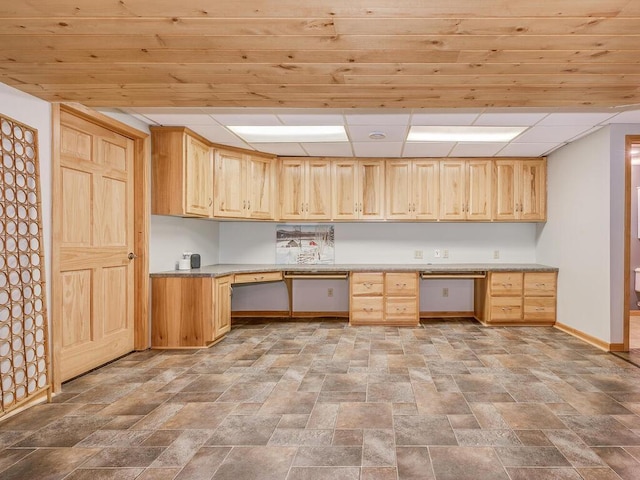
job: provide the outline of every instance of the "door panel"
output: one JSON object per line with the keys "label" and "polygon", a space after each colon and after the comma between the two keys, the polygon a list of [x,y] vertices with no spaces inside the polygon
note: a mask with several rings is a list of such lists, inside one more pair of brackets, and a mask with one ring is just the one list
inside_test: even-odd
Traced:
{"label": "door panel", "polygon": [[467,220],[490,220],[492,213],[491,205],[492,187],[492,160],[471,160],[468,162],[467,179],[467,192],[466,215]]}
{"label": "door panel", "polygon": [[466,194],[465,196],[466,177],[465,173],[466,167],[466,161],[443,161],[440,165],[440,195],[441,199],[440,208],[440,220],[463,220],[466,218],[465,207]]}
{"label": "door panel", "polygon": [[211,216],[213,200],[212,195],[212,183],[213,185],[211,150],[208,146],[187,135],[186,138],[185,195],[185,213],[194,215],[205,216]]}
{"label": "door panel", "polygon": [[359,219],[384,219],[384,193],[385,189],[384,182],[384,162],[379,160],[365,161],[361,160],[359,170],[359,182],[360,194],[359,198],[360,202],[359,215]]}
{"label": "door panel", "polygon": [[283,160],[281,165],[280,182],[280,218],[284,220],[287,219],[302,219],[303,215],[304,191],[303,193],[304,171],[304,161],[298,160]]}
{"label": "door panel", "polygon": [[432,161],[428,160],[415,160],[413,170],[413,189],[414,203],[413,208],[414,218],[421,220],[437,220],[439,213],[439,162],[436,160]]}
{"label": "door panel", "polygon": [[307,190],[305,210],[305,219],[326,220],[331,219],[331,189],[330,162],[327,160],[309,160],[307,166]]}
{"label": "door panel", "polygon": [[516,209],[519,192],[517,188],[517,165],[516,161],[510,160],[496,160],[494,170],[494,220],[514,220],[518,217]]}
{"label": "door panel", "polygon": [[357,160],[334,160],[332,174],[332,188],[333,192],[332,211],[332,216],[334,220],[347,220],[357,218],[356,204],[357,200]]}
{"label": "door panel", "polygon": [[275,196],[274,177],[274,160],[269,158],[256,157],[250,156],[247,161],[248,167],[247,192],[248,190],[248,209],[250,218],[267,219],[274,219],[275,204],[274,200]]}
{"label": "door panel", "polygon": [[216,150],[214,189],[216,201],[215,200],[214,216],[224,217],[239,218],[245,217],[247,212],[246,205],[245,190],[244,186],[246,181],[245,174],[245,157],[240,153],[230,151]]}
{"label": "door panel", "polygon": [[391,161],[387,163],[386,168],[386,219],[409,219],[414,218],[413,207],[413,202],[411,184],[411,161]]}
{"label": "door panel", "polygon": [[61,313],[61,339],[56,356],[61,381],[67,380],[134,350],[133,301],[133,262],[128,259],[128,253],[134,250],[133,205],[133,161],[134,141],[66,112],[61,112],[61,141],[59,209],[59,222],[54,229],[54,242],[58,243],[58,267],[54,277],[62,294],[53,300]]}

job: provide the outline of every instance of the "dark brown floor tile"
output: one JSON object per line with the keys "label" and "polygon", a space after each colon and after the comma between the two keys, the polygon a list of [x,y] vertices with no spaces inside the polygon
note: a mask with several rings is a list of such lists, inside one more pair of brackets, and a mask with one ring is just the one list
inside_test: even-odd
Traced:
{"label": "dark brown floor tile", "polygon": [[632,413],[622,405],[614,400],[608,395],[604,393],[594,392],[585,392],[580,395],[567,400],[581,415],[628,415]]}
{"label": "dark brown floor tile", "polygon": [[508,480],[509,478],[506,472],[493,448],[485,447],[444,447],[438,446],[429,448],[436,479],[441,480]]}
{"label": "dark brown floor tile", "polygon": [[217,374],[202,374],[180,390],[183,392],[224,392],[236,382],[241,375]]}
{"label": "dark brown floor tile", "polygon": [[589,446],[633,446],[640,445],[640,437],[611,417],[599,415],[600,416],[567,416],[563,417],[563,421]]}
{"label": "dark brown floor tile", "polygon": [[447,417],[451,426],[454,430],[461,429],[479,429],[481,428],[475,416],[471,414],[448,414]]}
{"label": "dark brown floor tile", "polygon": [[29,436],[15,445],[22,447],[69,447],[73,446],[97,430],[109,421],[110,417],[64,417],[49,424],[45,427]]}
{"label": "dark brown floor tile", "polygon": [[366,392],[351,392],[329,391],[324,391],[319,393],[317,400],[318,403],[339,403],[362,402],[366,402]]}
{"label": "dark brown floor tile", "polygon": [[239,415],[228,415],[215,431],[208,441],[207,445],[231,446],[246,445],[265,445],[267,444],[280,420],[280,415],[253,415],[249,416]]}
{"label": "dark brown floor tile", "polygon": [[356,429],[371,428],[384,429],[393,428],[393,422],[391,405],[388,403],[341,403],[336,424],[336,429]]}
{"label": "dark brown floor tile", "polygon": [[28,449],[24,448],[16,449],[11,449],[7,448],[9,449],[0,450],[0,472],[7,469],[27,455],[35,451],[33,449]]}
{"label": "dark brown floor tile", "polygon": [[176,413],[162,425],[162,429],[208,429],[213,430],[219,426],[227,415],[233,411],[235,405],[222,403],[191,403],[185,405]]}
{"label": "dark brown floor tile", "polygon": [[180,473],[174,480],[210,480],[214,473],[222,463],[232,449],[228,447],[213,447],[203,446],[196,453],[180,472]]}
{"label": "dark brown floor tile", "polygon": [[212,432],[207,430],[186,430],[181,433],[179,437],[158,456],[151,466],[154,467],[176,467],[186,465],[193,456],[205,443],[210,437]]}
{"label": "dark brown floor tile", "polygon": [[238,383],[230,387],[222,394],[217,399],[218,402],[228,402],[235,403],[239,402],[262,403],[267,399],[274,389],[277,383],[271,383],[252,382],[248,383]]}
{"label": "dark brown floor tile", "polygon": [[523,446],[552,446],[554,445],[545,432],[541,430],[515,430],[515,433],[519,439]]}
{"label": "dark brown floor tile", "polygon": [[429,451],[427,447],[397,447],[396,451],[398,475],[398,480],[435,480],[435,476],[433,472]]}
{"label": "dark brown floor tile", "polygon": [[28,455],[6,470],[0,473],[2,480],[56,480],[61,479],[92,456],[99,452],[99,449],[83,448],[67,449],[39,449]]}
{"label": "dark brown floor tile", "polygon": [[549,439],[571,463],[575,467],[586,467],[593,466],[597,467],[606,465],[604,461],[589,447],[583,442],[577,434],[570,430],[550,430],[545,432]]}
{"label": "dark brown floor tile", "polygon": [[150,435],[141,444],[141,446],[168,446],[176,440],[180,435],[183,432],[179,430],[156,430]]}
{"label": "dark brown floor tile", "polygon": [[345,466],[360,466],[362,459],[362,447],[324,446],[304,446],[299,448],[292,465],[305,467],[316,466],[326,466],[330,467]]}
{"label": "dark brown floor tile", "polygon": [[543,404],[511,403],[496,403],[494,406],[510,427],[515,430],[520,429],[565,429],[566,425]]}
{"label": "dark brown floor tile", "polygon": [[142,468],[119,468],[117,469],[78,469],[72,472],[69,476],[65,477],[65,480],[132,480],[140,477],[138,476],[145,470]]}
{"label": "dark brown floor tile", "polygon": [[461,393],[449,392],[438,392],[433,385],[420,383],[414,384],[415,396],[419,414],[424,415],[451,414],[470,414],[471,411],[464,397]]}
{"label": "dark brown floor tile", "polygon": [[165,449],[161,447],[118,447],[116,448],[106,448],[102,450],[82,465],[87,468],[104,467],[130,468],[137,467],[148,467],[162,452]]}
{"label": "dark brown floor tile", "polygon": [[19,413],[9,418],[5,419],[0,422],[0,432],[12,430],[20,431],[31,430],[38,430],[66,415],[78,409],[81,405],[73,404],[47,404],[43,405],[37,405],[25,411]]}
{"label": "dark brown floor tile", "polygon": [[364,434],[362,429],[352,429],[342,430],[338,429],[334,430],[332,442],[333,446],[362,446],[363,444]]}
{"label": "dark brown floor tile", "polygon": [[576,469],[579,474],[583,480],[621,480],[621,477],[610,468],[608,467],[603,468],[601,467],[584,467],[582,468],[578,468]]}
{"label": "dark brown floor tile", "polygon": [[130,428],[134,430],[153,430],[160,429],[162,425],[179,412],[184,406],[184,404],[178,403],[166,403],[161,405],[153,411],[131,427]]}
{"label": "dark brown floor tile", "polygon": [[355,374],[350,373],[348,374],[327,374],[324,381],[321,391],[357,392],[367,392],[367,384],[368,376],[364,373]]}
{"label": "dark brown floor tile", "polygon": [[145,417],[142,415],[125,415],[121,416],[116,416],[102,427],[103,430],[126,430],[130,428]]}
{"label": "dark brown floor tile", "polygon": [[583,478],[577,471],[572,468],[524,468],[520,467],[516,468],[512,467],[507,467],[507,471],[511,479],[512,480],[583,480]]}
{"label": "dark brown floor tile", "polygon": [[271,414],[310,414],[318,398],[318,393],[312,392],[288,392],[284,394],[272,394],[267,398],[259,412],[264,415]]}
{"label": "dark brown floor tile", "polygon": [[640,478],[640,462],[622,448],[618,447],[594,447],[594,451],[605,461],[608,466],[612,469],[624,480],[635,480]]}
{"label": "dark brown floor tile", "polygon": [[292,462],[296,453],[296,447],[262,447],[234,447],[213,476],[213,480],[285,480]]}
{"label": "dark brown floor tile", "polygon": [[85,447],[119,447],[141,445],[150,436],[152,432],[146,431],[124,430],[98,430],[87,437],[76,445],[78,446]]}
{"label": "dark brown floor tile", "polygon": [[441,415],[427,416],[420,415],[418,416],[400,416],[394,417],[394,427],[396,440],[396,444],[400,446],[453,445],[457,445],[457,441],[446,416]]}
{"label": "dark brown floor tile", "polygon": [[406,403],[415,403],[414,391],[410,382],[397,382],[393,383],[383,384],[379,383],[369,384],[367,390],[367,402],[383,402]]}
{"label": "dark brown floor tile", "polygon": [[286,480],[324,480],[328,479],[335,480],[357,480],[361,479],[360,474],[360,468],[354,467],[292,467]]}

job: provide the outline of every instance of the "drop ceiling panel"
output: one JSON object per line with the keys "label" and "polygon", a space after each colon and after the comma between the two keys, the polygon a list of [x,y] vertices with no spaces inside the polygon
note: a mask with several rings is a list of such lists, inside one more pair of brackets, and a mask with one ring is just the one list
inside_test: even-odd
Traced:
{"label": "drop ceiling panel", "polygon": [[488,142],[486,143],[457,143],[449,155],[453,157],[490,157],[495,155],[507,145],[506,143],[492,143]]}
{"label": "drop ceiling panel", "polygon": [[408,126],[390,125],[375,125],[371,126],[353,125],[349,125],[347,128],[349,138],[354,142],[371,141],[373,140],[369,138],[369,134],[375,132],[382,132],[387,136],[383,139],[373,141],[378,143],[393,142],[401,142],[405,141],[408,129]]}
{"label": "drop ceiling panel", "polygon": [[299,143],[254,143],[250,145],[255,149],[262,152],[274,154],[284,156],[306,156],[307,154]]}
{"label": "drop ceiling panel", "polygon": [[[239,144],[242,145],[247,145],[245,142],[224,127],[217,125],[207,125],[187,124],[193,131],[201,135],[214,143],[218,143],[231,145],[232,144],[235,146]],[[180,124],[172,124],[176,126]]]}
{"label": "drop ceiling panel", "polygon": [[605,121],[615,115],[615,112],[608,113],[602,112],[561,112],[550,114],[540,121],[538,125],[545,126],[562,126],[585,125],[591,126]]}
{"label": "drop ceiling panel", "polygon": [[499,113],[484,113],[479,116],[478,117],[473,124],[483,126],[533,126],[544,118],[548,113],[509,113],[501,112]]}
{"label": "drop ceiling panel", "polygon": [[353,147],[355,155],[359,157],[400,157],[403,143],[401,142],[353,142]]}
{"label": "drop ceiling panel", "polygon": [[403,157],[446,157],[456,144],[453,142],[407,142],[404,147],[403,152]]}
{"label": "drop ceiling panel", "polygon": [[472,125],[478,116],[478,113],[454,113],[413,113],[411,120],[411,125],[423,125],[436,126],[440,125],[445,126],[449,126]]}
{"label": "drop ceiling panel", "polygon": [[513,140],[513,143],[556,143],[564,142],[588,130],[588,126],[534,126]]}
{"label": "drop ceiling panel", "polygon": [[408,125],[410,114],[408,113],[393,113],[391,110],[388,114],[384,110],[380,110],[376,113],[346,113],[345,117],[349,125]]}
{"label": "drop ceiling panel", "polygon": [[278,117],[284,125],[289,125],[310,126],[321,125],[325,125],[329,126],[334,125],[344,125],[345,121],[343,114],[333,114],[304,112],[304,111],[300,113],[296,113],[278,114]]}
{"label": "drop ceiling panel", "polygon": [[328,143],[303,143],[302,148],[306,151],[309,156],[316,156],[320,157],[324,156],[333,157],[350,157],[354,155],[350,143],[346,142],[332,143],[326,142]]}
{"label": "drop ceiling panel", "polygon": [[562,145],[564,143],[511,143],[497,153],[496,156],[501,157],[536,157],[544,155]]}
{"label": "drop ceiling panel", "polygon": [[159,125],[170,126],[197,125],[218,125],[211,116],[204,114],[192,114],[180,113],[176,114],[170,113],[146,113],[145,116],[154,122]]}
{"label": "drop ceiling panel", "polygon": [[214,113],[210,116],[221,124],[227,126],[264,126],[281,125],[282,123],[276,115],[268,113],[247,113],[249,114],[241,113],[230,113],[222,114]]}

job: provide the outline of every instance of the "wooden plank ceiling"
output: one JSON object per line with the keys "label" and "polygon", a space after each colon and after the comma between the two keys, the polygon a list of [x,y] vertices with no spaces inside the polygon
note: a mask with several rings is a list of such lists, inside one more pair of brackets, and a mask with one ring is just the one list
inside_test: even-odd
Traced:
{"label": "wooden plank ceiling", "polygon": [[93,107],[124,106],[309,107],[359,108],[558,107],[620,106],[640,103],[640,0],[142,0],[2,0],[0,7],[0,81],[49,101],[76,101]]}

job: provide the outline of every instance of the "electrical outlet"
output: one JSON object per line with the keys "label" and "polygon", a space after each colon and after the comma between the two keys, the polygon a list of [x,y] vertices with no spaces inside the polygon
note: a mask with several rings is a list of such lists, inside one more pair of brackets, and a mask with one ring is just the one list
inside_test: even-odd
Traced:
{"label": "electrical outlet", "polygon": [[445,288],[442,289],[442,296],[444,297],[448,297],[449,295],[449,289],[445,287]]}
{"label": "electrical outlet", "polygon": [[443,258],[447,258],[449,257],[449,253],[448,249],[444,249],[442,252],[442,256]]}
{"label": "electrical outlet", "polygon": [[493,254],[493,258],[495,259],[499,259],[500,257],[500,251],[498,250],[494,250]]}
{"label": "electrical outlet", "polygon": [[334,292],[333,288],[328,288],[327,291],[327,296],[329,297],[333,297],[334,293]]}
{"label": "electrical outlet", "polygon": [[440,249],[435,249],[434,252],[434,256],[435,258],[439,258],[441,257],[441,253]]}
{"label": "electrical outlet", "polygon": [[414,253],[414,259],[423,259],[423,251],[421,250],[415,250]]}

